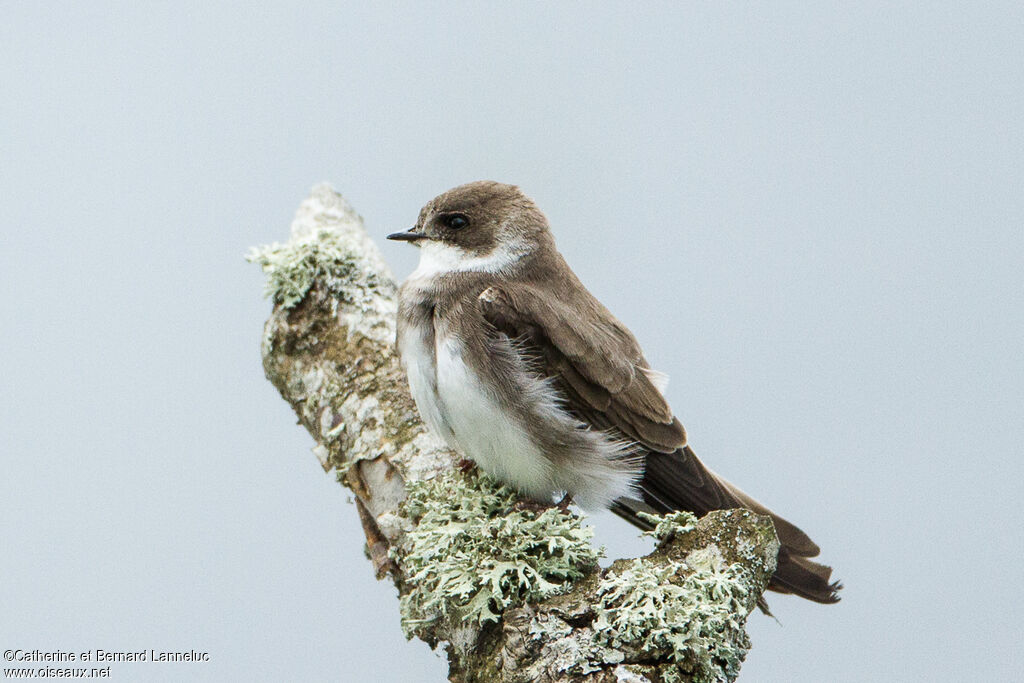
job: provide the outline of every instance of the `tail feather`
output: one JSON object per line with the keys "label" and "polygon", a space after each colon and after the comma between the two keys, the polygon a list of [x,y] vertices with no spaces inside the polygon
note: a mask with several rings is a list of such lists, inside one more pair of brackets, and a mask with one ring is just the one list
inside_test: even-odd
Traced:
{"label": "tail feather", "polygon": [[770,581],[768,588],[776,592],[796,594],[806,599],[825,604],[839,603],[840,598],[837,592],[843,587],[840,581],[830,582],[832,568],[802,557],[794,556],[784,547],[780,550],[777,568]]}
{"label": "tail feather", "polygon": [[672,453],[649,453],[640,487],[643,501],[621,497],[611,507],[612,511],[639,528],[649,529],[651,525],[637,515],[639,511],[664,513],[677,510],[691,511],[700,517],[715,509],[747,508],[772,517],[781,545],[777,568],[769,584],[769,589],[783,593],[791,593],[819,603],[839,602],[838,590],[842,587],[838,581],[830,583],[831,567],[806,559],[819,555],[819,547],[801,530],[705,467],[688,446]]}

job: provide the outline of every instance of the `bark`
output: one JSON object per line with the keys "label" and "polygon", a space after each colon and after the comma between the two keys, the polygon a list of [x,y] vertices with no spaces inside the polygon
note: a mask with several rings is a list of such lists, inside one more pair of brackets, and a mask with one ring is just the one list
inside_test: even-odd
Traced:
{"label": "bark", "polygon": [[589,539],[592,533],[574,514],[517,506],[518,496],[478,473],[459,466],[461,459],[427,431],[418,417],[394,348],[397,285],[358,216],[337,192],[322,184],[299,207],[288,242],[254,249],[248,257],[263,266],[275,305],[265,328],[262,349],[265,372],[317,443],[313,449],[326,471],[336,470],[339,481],[351,490],[367,541],[366,550],[378,578],[389,576],[398,588],[405,632],[447,649],[452,681],[732,681],[749,646],[744,625],[774,569],[778,546],[771,520],[745,510],[717,511],[698,521],[683,513],[663,518],[654,533],[659,546],[644,558],[619,560],[602,571]]}

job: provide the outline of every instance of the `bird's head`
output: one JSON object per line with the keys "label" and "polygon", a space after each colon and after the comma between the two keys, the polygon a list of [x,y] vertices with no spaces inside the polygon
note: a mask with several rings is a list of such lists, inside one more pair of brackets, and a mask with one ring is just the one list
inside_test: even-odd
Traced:
{"label": "bird's head", "polygon": [[422,248],[421,265],[425,259],[435,263],[439,270],[500,270],[532,253],[550,240],[547,219],[534,203],[515,186],[491,181],[478,181],[454,188],[434,198],[423,207],[415,225],[409,230],[388,235],[388,239],[408,241]]}

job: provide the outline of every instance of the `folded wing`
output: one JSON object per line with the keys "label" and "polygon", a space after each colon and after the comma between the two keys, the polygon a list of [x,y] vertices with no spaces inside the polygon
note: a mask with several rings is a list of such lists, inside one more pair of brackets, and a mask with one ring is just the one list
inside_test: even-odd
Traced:
{"label": "folded wing", "polygon": [[575,310],[529,286],[489,287],[479,295],[480,313],[497,334],[506,335],[529,360],[533,368],[556,385],[566,409],[591,428],[611,433],[616,438],[632,443],[645,460],[644,474],[638,484],[643,500],[620,498],[611,509],[641,529],[647,526],[636,512],[686,510],[702,515],[714,509],[747,508],[772,517],[781,543],[778,568],[769,588],[825,603],[838,601],[839,583],[830,583],[831,568],[808,560],[820,553],[817,545],[802,531],[706,468],[686,444],[686,433],[657,386],[658,375],[649,366],[632,334],[591,295],[582,296],[584,310]]}

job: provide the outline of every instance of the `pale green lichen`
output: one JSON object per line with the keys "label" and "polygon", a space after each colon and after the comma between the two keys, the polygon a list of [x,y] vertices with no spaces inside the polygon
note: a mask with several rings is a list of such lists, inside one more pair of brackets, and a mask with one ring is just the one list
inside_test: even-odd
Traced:
{"label": "pale green lichen", "polygon": [[403,511],[417,523],[393,556],[402,566],[411,590],[401,598],[402,624],[408,636],[418,635],[432,641],[438,634],[434,627],[445,624],[454,629],[463,624],[482,624],[497,621],[503,611],[513,606],[559,594],[596,565],[600,555],[590,543],[593,531],[574,516],[568,516],[553,508],[541,512],[514,509],[516,494],[483,475],[446,473],[428,481],[411,483]]}
{"label": "pale green lichen", "polygon": [[687,533],[696,528],[699,519],[693,514],[686,511],[676,511],[660,515],[646,513],[647,512],[637,512],[640,518],[654,525],[651,530],[643,531],[642,535],[650,536],[661,542],[669,541],[677,535]]}
{"label": "pale green lichen", "polygon": [[356,260],[350,240],[346,235],[330,229],[318,229],[310,236],[303,239],[295,239],[284,244],[276,243],[250,249],[246,260],[259,264],[267,276],[265,294],[283,307],[292,308],[303,299],[315,281],[323,282],[336,294],[345,294],[345,283],[350,279],[356,269]]}
{"label": "pale green lichen", "polygon": [[[739,564],[727,564],[715,545],[690,552],[683,560],[668,560],[665,565],[637,559],[613,567],[601,580],[596,595],[594,628],[596,642],[607,646],[634,649],[648,655],[662,656],[675,664],[664,676],[665,681],[683,680],[684,674],[701,683],[734,680],[750,645],[744,627],[749,578],[748,571]],[[663,518],[651,516],[649,520],[657,526],[650,534],[662,540],[692,530],[697,520],[688,513],[674,513]]]}

